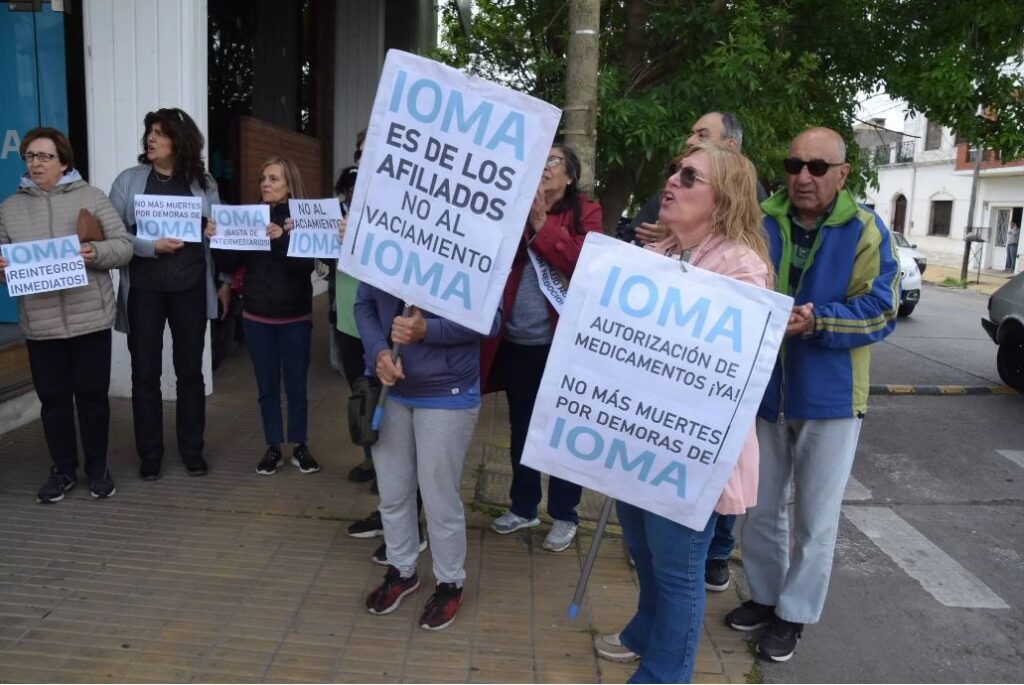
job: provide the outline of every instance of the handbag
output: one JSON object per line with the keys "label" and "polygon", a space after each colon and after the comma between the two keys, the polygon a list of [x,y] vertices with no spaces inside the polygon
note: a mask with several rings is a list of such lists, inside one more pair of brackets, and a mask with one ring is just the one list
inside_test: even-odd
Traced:
{"label": "handbag", "polygon": [[353,443],[360,446],[372,446],[378,440],[378,431],[372,427],[373,415],[378,403],[382,389],[382,385],[378,379],[364,376],[359,376],[351,382],[352,388],[348,401],[348,419],[350,436]]}
{"label": "handbag", "polygon": [[87,209],[83,208],[79,212],[76,223],[76,233],[81,244],[92,242],[97,242],[106,240],[101,226],[95,216]]}

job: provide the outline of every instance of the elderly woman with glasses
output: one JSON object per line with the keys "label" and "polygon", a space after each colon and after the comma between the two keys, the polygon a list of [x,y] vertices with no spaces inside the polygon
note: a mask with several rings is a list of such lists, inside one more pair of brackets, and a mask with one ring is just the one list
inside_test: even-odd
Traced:
{"label": "elderly woman with glasses", "polygon": [[[482,354],[482,379],[486,390],[504,389],[508,400],[511,429],[511,456],[513,475],[510,491],[511,508],[493,522],[492,529],[500,535],[540,525],[537,513],[542,494],[540,473],[520,463],[534,403],[549,352],[558,315],[541,288],[537,270],[550,266],[565,283],[572,277],[587,232],[601,230],[601,207],[579,190],[580,162],[573,150],[564,144],[555,144],[550,150],[540,184],[504,292],[502,303],[502,323],[498,338],[484,342]],[[551,476],[548,489],[548,513],[554,521],[542,547],[551,551],[562,551],[570,545],[575,537],[578,520],[576,509],[581,499],[582,487]]]}
{"label": "elderly woman with glasses", "polygon": [[[100,500],[115,495],[115,485],[107,462],[110,412],[108,395],[111,364],[111,328],[115,321],[116,300],[109,270],[126,264],[132,257],[131,237],[103,192],[87,183],[75,168],[71,144],[61,132],[51,128],[36,128],[26,133],[19,149],[27,167],[16,192],[0,205],[0,245],[81,235],[80,253],[85,265],[86,285],[66,289],[19,296],[19,322],[25,334],[33,383],[40,400],[43,429],[53,463],[50,476],[36,496],[39,503],[59,502],[76,485],[78,462],[74,413],[77,409],[86,474],[90,481],[90,494]],[[0,256],[0,281],[4,280],[7,263]]]}
{"label": "elderly woman with glasses", "polygon": [[[718,515],[741,514],[756,503],[759,451],[753,426],[726,486],[704,528],[697,531],[624,502],[617,502],[617,513],[630,554],[634,560],[640,587],[638,606],[634,617],[620,633],[595,637],[595,646],[600,657],[622,662],[640,659],[640,666],[628,682],[649,683],[687,683],[692,675],[704,610],[704,569],[709,546]],[[753,166],[741,153],[716,143],[704,142],[692,147],[679,163],[679,170],[668,178],[662,192],[659,219],[670,231],[668,238],[646,247],[664,256],[761,287],[770,287],[773,277],[756,194],[756,176]]]}

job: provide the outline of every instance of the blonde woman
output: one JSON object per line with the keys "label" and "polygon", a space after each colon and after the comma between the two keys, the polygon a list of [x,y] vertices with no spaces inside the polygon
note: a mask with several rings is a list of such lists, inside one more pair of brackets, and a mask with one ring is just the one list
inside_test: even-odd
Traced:
{"label": "blonde woman", "polygon": [[[639,668],[629,682],[677,683],[691,680],[704,609],[704,570],[709,546],[718,515],[741,514],[756,503],[759,452],[755,431],[751,428],[740,456],[712,515],[701,530],[694,530],[624,502],[617,502],[617,514],[639,578],[640,593],[637,611],[627,626],[619,634],[596,636],[595,643],[599,656],[616,661],[640,660]],[[646,247],[667,257],[762,287],[770,287],[773,278],[756,195],[756,176],[752,163],[739,153],[718,143],[704,142],[692,147],[678,163],[678,171],[668,178],[662,193],[658,220],[669,229],[669,237]]]}
{"label": "blonde woman", "polygon": [[[294,444],[291,461],[302,473],[315,473],[321,469],[307,447],[307,377],[310,360],[312,320],[312,286],[310,277],[314,267],[314,259],[287,257],[291,226],[288,199],[305,197],[300,172],[292,161],[274,156],[263,163],[259,177],[259,189],[262,201],[270,206],[270,222],[265,230],[271,246],[271,251],[215,251],[219,270],[231,273],[240,266],[245,266],[243,281],[243,330],[257,380],[261,417],[267,448],[255,469],[259,475],[272,475],[283,462],[282,445],[285,439],[280,396],[281,379],[283,375],[288,408],[287,441]],[[216,234],[216,224],[211,218],[207,228],[207,236]]]}

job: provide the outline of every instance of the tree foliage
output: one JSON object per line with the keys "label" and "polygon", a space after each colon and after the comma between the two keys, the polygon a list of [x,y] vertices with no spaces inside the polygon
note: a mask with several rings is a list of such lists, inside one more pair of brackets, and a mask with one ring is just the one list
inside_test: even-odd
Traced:
{"label": "tree foliage", "polygon": [[[665,165],[678,151],[693,122],[706,110],[733,111],[744,125],[744,149],[769,187],[782,181],[781,161],[794,134],[816,124],[833,128],[845,135],[853,168],[850,182],[856,191],[872,180],[872,172],[857,156],[852,129],[858,96],[884,88],[891,96],[905,99],[912,109],[953,128],[965,138],[997,148],[1006,159],[1024,154],[1024,85],[1020,70],[1024,3],[1017,0],[701,0],[603,0],[600,51],[597,191],[605,207],[606,228],[612,225],[630,200],[639,201],[662,183]],[[462,35],[453,0],[441,4],[443,40],[435,58],[559,105],[564,101],[564,75],[569,4],[567,0],[476,0],[471,38]],[[982,104],[996,117],[977,116]]]}

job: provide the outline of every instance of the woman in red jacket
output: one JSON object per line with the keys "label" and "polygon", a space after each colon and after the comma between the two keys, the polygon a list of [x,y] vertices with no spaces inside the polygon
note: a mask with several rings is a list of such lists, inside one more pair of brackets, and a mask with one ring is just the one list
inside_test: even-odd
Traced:
{"label": "woman in red jacket", "polygon": [[[571,278],[587,232],[601,230],[601,207],[578,190],[580,163],[576,154],[564,144],[555,144],[550,151],[541,180],[503,296],[502,325],[497,338],[485,341],[482,354],[482,382],[487,390],[505,389],[509,405],[513,475],[510,491],[511,508],[492,522],[494,532],[504,534],[539,525],[537,513],[542,494],[540,473],[520,463],[530,420],[557,321],[557,313],[542,291],[532,256],[540,267],[551,266],[567,281]],[[572,543],[576,533],[578,518],[576,511],[583,490],[578,485],[551,476],[548,491],[548,513],[555,522],[543,543],[544,549],[561,552]]]}

